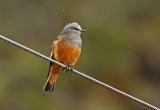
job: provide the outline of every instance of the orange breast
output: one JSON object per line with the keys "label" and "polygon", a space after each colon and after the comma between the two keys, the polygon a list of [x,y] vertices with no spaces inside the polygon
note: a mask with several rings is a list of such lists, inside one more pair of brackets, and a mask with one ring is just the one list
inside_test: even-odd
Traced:
{"label": "orange breast", "polygon": [[70,65],[74,65],[77,61],[80,55],[81,51],[77,46],[73,46],[67,45],[61,42],[61,40],[58,40],[54,42],[54,46],[53,50],[55,59],[60,62],[64,64]]}

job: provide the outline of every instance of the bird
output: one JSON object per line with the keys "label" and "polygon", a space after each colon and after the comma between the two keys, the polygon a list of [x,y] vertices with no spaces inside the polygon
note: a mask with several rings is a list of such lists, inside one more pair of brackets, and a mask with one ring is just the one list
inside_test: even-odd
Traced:
{"label": "bird", "polygon": [[[61,63],[66,65],[68,68],[72,68],[70,66],[75,64],[79,58],[80,54],[81,54],[81,50],[82,42],[80,35],[81,35],[81,32],[85,32],[85,30],[81,28],[81,27],[78,23],[74,22],[66,25],[62,31],[54,41],[53,44],[52,51],[50,57],[50,58],[55,60]],[[54,91],[54,87],[58,76],[58,74],[62,68],[62,67],[58,65],[51,62],[50,61],[49,71],[47,76],[47,80],[43,88],[45,92],[53,93],[52,92]]]}

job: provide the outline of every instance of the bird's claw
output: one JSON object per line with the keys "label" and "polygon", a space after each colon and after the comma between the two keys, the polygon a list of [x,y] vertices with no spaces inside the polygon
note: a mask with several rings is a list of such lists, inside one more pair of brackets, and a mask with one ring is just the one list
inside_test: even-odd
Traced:
{"label": "bird's claw", "polygon": [[66,65],[66,69],[67,69],[66,73],[69,71],[73,72],[73,68],[69,65]]}

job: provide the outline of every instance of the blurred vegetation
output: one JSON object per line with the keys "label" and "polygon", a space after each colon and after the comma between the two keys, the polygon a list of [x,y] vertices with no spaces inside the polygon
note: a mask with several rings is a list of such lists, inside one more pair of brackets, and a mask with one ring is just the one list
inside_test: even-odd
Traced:
{"label": "blurred vegetation", "polygon": [[[83,0],[79,1],[71,0],[19,0],[0,0],[0,34],[5,36],[39,52],[48,56],[50,55],[52,43],[53,41],[62,30],[64,26],[70,22],[78,22],[87,32],[81,35],[83,40],[82,53],[79,60],[74,68],[123,91],[152,104],[160,107],[160,58],[160,13],[159,0],[134,0],[130,1],[126,0]],[[48,70],[49,62],[48,62],[0,40],[0,110],[45,110],[49,109],[56,110],[132,110],[146,110],[147,108],[126,98],[116,94],[76,75],[64,72],[59,74],[54,93],[52,94],[45,94],[42,88],[45,82]]]}

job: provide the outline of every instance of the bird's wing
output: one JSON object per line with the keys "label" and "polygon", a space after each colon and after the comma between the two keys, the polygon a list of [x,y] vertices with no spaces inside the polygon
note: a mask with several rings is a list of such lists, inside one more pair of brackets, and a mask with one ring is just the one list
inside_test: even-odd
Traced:
{"label": "bird's wing", "polygon": [[[51,67],[53,63],[51,61],[50,64],[48,73],[47,78],[49,77],[51,69]],[[54,55],[54,54],[55,53],[51,52],[50,58],[54,60],[55,60]]]}

